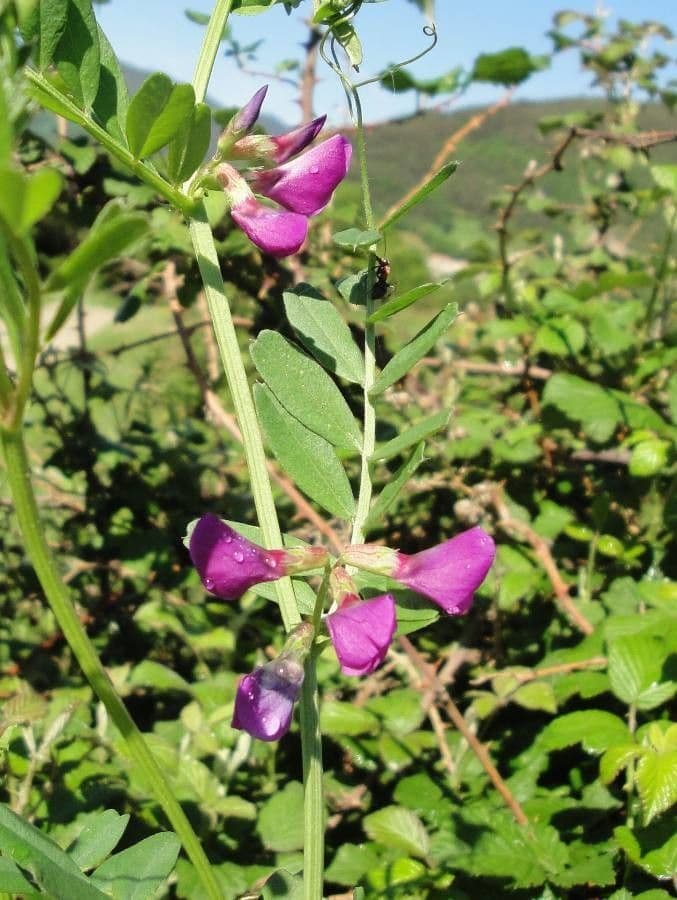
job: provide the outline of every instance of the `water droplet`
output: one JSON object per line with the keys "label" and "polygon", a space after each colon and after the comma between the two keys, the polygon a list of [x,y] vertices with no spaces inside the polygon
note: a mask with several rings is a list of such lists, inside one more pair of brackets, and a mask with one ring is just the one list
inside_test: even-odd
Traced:
{"label": "water droplet", "polygon": [[224,536],[224,542],[228,544],[232,542],[232,535],[228,533],[227,532]]}
{"label": "water droplet", "polygon": [[244,554],[240,551],[235,551],[233,554],[233,558],[236,562],[241,563],[244,561]]}
{"label": "water droplet", "polygon": [[309,170],[311,174],[315,175],[319,174],[320,170],[318,166],[312,166]]}
{"label": "water droplet", "polygon": [[210,591],[213,590],[214,586],[214,580],[210,578],[205,578],[204,581],[204,585],[206,589]]}

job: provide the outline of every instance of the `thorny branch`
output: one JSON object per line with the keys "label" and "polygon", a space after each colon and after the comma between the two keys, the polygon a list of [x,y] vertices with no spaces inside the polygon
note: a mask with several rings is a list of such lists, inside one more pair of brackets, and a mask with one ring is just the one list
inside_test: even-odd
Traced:
{"label": "thorny branch", "polygon": [[497,484],[490,494],[490,501],[497,513],[499,526],[508,533],[512,532],[523,538],[530,544],[535,555],[548,576],[558,603],[572,624],[576,626],[582,633],[589,635],[594,632],[594,626],[580,611],[576,606],[571,597],[569,587],[562,577],[552,555],[548,542],[525,522],[513,517],[503,497],[501,488]]}
{"label": "thorny branch", "polygon": [[529,826],[529,821],[521,806],[510,790],[493,763],[487,750],[470,728],[463,715],[450,696],[446,688],[441,682],[434,666],[428,663],[405,636],[399,636],[399,642],[411,665],[428,691],[430,691],[439,705],[443,707],[451,721],[466,741],[478,759],[496,789],[512,813],[516,821],[522,826]]}
{"label": "thorny branch", "polygon": [[521,181],[510,190],[510,198],[506,206],[502,208],[494,227],[498,234],[504,289],[509,292],[508,278],[512,262],[508,254],[508,223],[514,212],[521,194],[534,183],[553,171],[561,171],[563,167],[563,157],[568,149],[576,139],[596,139],[625,146],[637,150],[645,151],[661,144],[677,141],[677,130],[661,131],[650,131],[631,134],[627,134],[610,131],[582,128],[574,126],[570,128],[552,153],[549,159],[539,166],[529,164]]}

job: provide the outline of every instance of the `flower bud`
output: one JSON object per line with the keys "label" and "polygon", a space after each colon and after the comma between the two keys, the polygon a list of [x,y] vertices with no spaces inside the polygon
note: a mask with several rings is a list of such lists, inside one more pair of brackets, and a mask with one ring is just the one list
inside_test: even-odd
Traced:
{"label": "flower bud", "polygon": [[277,740],[287,732],[291,723],[294,704],[298,698],[304,678],[304,661],[310,650],[314,634],[312,626],[308,623],[302,623],[292,631],[282,652],[276,659],[256,669],[241,679],[237,688],[232,723],[232,727],[246,731],[255,738],[267,741]]}
{"label": "flower bud", "polygon": [[219,155],[226,155],[234,143],[248,134],[257,122],[264,99],[269,86],[263,85],[253,96],[232,118],[219,138],[217,145]]}

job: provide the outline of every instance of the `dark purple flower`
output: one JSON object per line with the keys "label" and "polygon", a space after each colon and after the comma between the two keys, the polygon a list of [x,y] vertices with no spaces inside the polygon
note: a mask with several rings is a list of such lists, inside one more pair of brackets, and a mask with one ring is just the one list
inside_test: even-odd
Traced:
{"label": "dark purple flower", "polygon": [[326,206],[339,183],[346,177],[351,160],[352,148],[349,142],[341,135],[335,135],[296,158],[278,167],[260,172],[252,185],[255,191],[268,197],[293,212],[308,216],[316,214]]}
{"label": "dark purple flower", "polygon": [[227,131],[235,136],[239,136],[247,133],[252,129],[259,117],[261,108],[269,86],[263,85],[253,96],[238,112],[231,120],[227,127]]}
{"label": "dark purple flower", "polygon": [[379,666],[385,657],[393,637],[396,626],[395,603],[391,594],[385,594],[363,601],[357,596],[346,596],[336,611],[326,617],[326,624],[343,673],[356,676],[369,674]]}
{"label": "dark purple flower", "polygon": [[269,741],[278,740],[290,728],[294,703],[298,698],[304,678],[304,660],[310,650],[314,635],[313,627],[308,623],[301,623],[290,634],[283,650],[278,658],[256,669],[241,679],[238,685],[231,724],[235,728],[240,729],[259,739]]}
{"label": "dark purple flower", "polygon": [[232,727],[246,731],[255,738],[267,741],[278,740],[290,727],[294,704],[299,695],[304,676],[303,666],[294,660],[284,660],[278,659],[256,669],[241,679],[238,685],[232,721]]}
{"label": "dark purple flower", "polygon": [[389,548],[372,545],[359,545],[349,546],[342,555],[343,562],[370,571],[387,575],[433,601],[449,614],[463,614],[467,612],[472,602],[474,592],[482,583],[493,562],[495,555],[494,540],[478,525],[436,546],[412,555],[404,554]]}
{"label": "dark purple flower", "polygon": [[225,600],[237,599],[255,584],[272,581],[296,572],[320,568],[326,563],[327,554],[323,548],[304,547],[278,550],[267,550],[249,541],[216,516],[208,514],[201,517],[194,526],[189,538],[189,552],[206,590]]}
{"label": "dark purple flower", "polygon": [[270,154],[270,158],[279,165],[285,162],[308,146],[320,132],[326,122],[326,114],[287,132],[270,138],[273,148]]}

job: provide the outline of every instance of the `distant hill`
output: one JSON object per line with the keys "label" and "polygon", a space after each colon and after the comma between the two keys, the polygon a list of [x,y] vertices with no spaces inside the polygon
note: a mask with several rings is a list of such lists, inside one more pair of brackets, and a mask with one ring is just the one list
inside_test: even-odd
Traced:
{"label": "distant hill", "polygon": [[[530,160],[543,161],[560,137],[556,134],[541,135],[537,124],[543,117],[560,116],[578,110],[602,112],[604,101],[588,98],[535,102],[519,102],[502,109],[459,145],[453,155],[461,164],[450,180],[411,213],[404,226],[416,231],[431,249],[443,252],[462,252],[464,246],[486,235],[495,218],[490,202],[505,186],[518,182]],[[444,141],[476,113],[478,109],[465,109],[448,114],[427,113],[368,128],[367,143],[370,174],[377,215],[383,212],[426,172]],[[575,201],[579,196],[576,152],[565,158],[564,170],[547,176],[541,183],[543,189],[555,198]],[[666,129],[674,127],[675,118],[662,106],[652,104],[644,108],[640,118],[643,129]],[[672,144],[652,150],[652,160],[677,162],[677,148]],[[354,165],[350,177],[357,182],[357,169]],[[635,177],[646,176],[640,170]]]}

